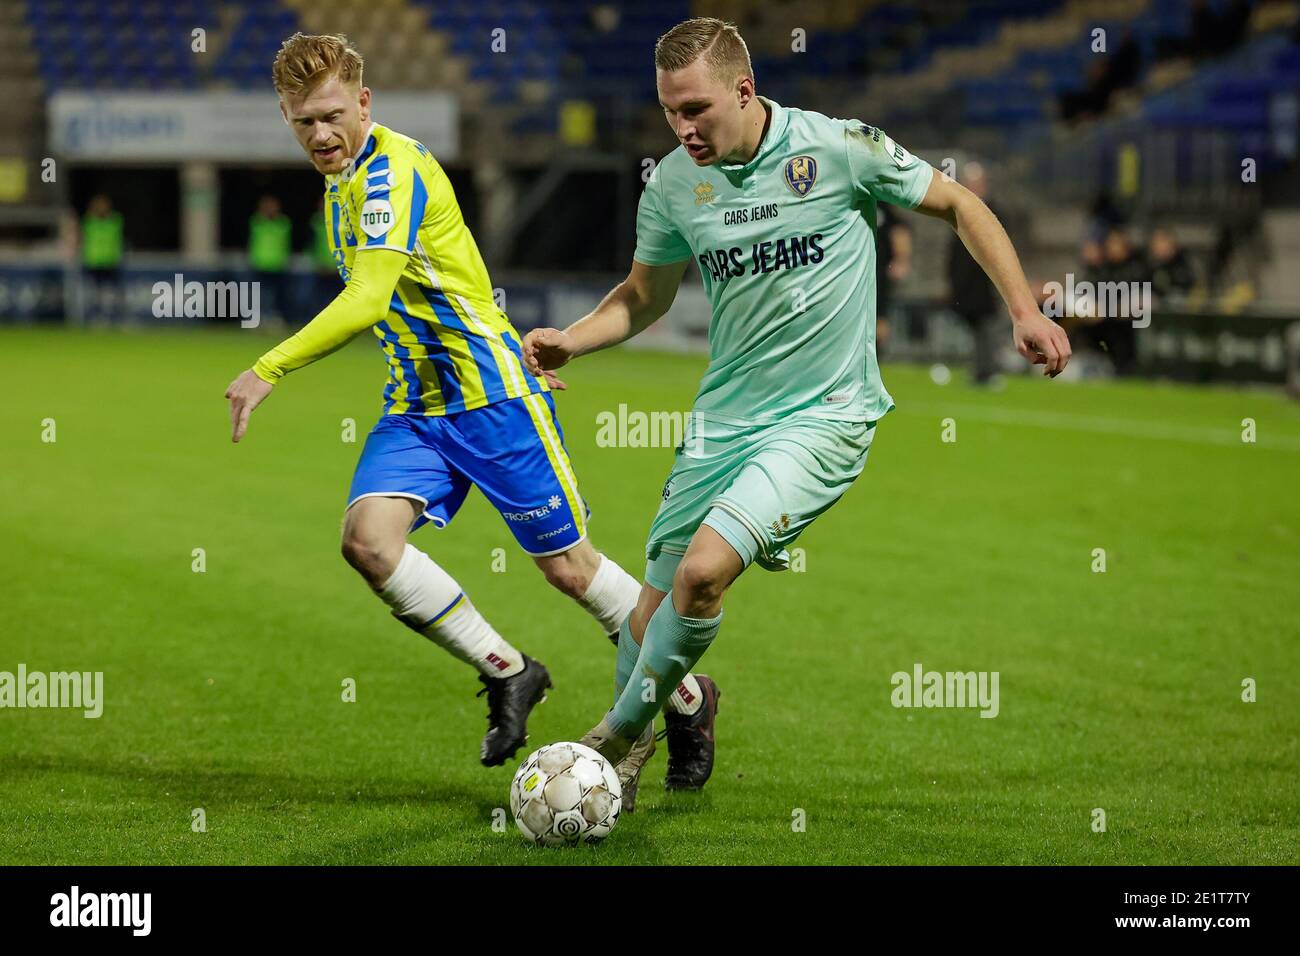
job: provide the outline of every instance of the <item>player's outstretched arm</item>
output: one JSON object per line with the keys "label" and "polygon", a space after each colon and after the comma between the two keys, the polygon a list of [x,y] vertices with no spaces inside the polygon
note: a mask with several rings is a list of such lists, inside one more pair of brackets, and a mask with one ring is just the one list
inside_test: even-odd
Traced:
{"label": "player's outstretched arm", "polygon": [[1072,353],[1067,334],[1061,327],[1041,314],[1030,291],[1015,250],[1005,230],[997,218],[981,199],[963,186],[936,170],[923,201],[915,208],[920,212],[947,221],[956,231],[965,246],[992,281],[1006,304],[1013,322],[1015,344],[1020,354],[1033,363],[1045,365],[1044,374],[1054,377],[1064,369]]}
{"label": "player's outstretched arm", "polygon": [[573,358],[618,344],[638,334],[665,314],[672,304],[689,260],[663,265],[650,266],[634,260],[629,276],[609,293],[593,311],[562,331],[552,328],[541,328],[530,331],[523,340],[523,354],[526,367],[535,375],[561,367]]}
{"label": "player's outstretched arm", "polygon": [[270,393],[274,384],[288,372],[305,366],[337,350],[358,334],[382,320],[387,314],[394,290],[407,260],[407,254],[392,249],[369,249],[358,252],[348,284],[342,292],[306,326],[262,356],[252,368],[245,371],[232,382],[224,396],[229,399],[233,442],[239,442],[245,433],[250,414]]}

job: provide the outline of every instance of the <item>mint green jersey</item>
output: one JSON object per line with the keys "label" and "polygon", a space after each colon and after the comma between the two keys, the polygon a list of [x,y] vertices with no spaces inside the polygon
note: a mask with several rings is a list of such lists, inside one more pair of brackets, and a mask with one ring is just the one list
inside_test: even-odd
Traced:
{"label": "mint green jersey", "polygon": [[772,115],[755,157],[745,165],[696,166],[682,146],[660,161],[644,187],[638,210],[636,260],[650,266],[696,259],[711,306],[710,361],[695,400],[694,412],[701,420],[732,424],[762,424],[800,413],[846,421],[876,421],[894,406],[881,378],[875,353],[876,281],[875,221],[878,201],[913,208],[923,199],[932,179],[933,167],[904,150],[881,131],[855,120],[832,119],[816,112],[787,108],[760,96]]}

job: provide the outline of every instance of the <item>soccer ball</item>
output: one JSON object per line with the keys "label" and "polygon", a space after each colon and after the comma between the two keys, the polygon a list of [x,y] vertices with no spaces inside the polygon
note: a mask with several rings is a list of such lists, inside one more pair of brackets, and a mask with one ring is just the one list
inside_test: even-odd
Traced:
{"label": "soccer ball", "polygon": [[563,742],[544,746],[533,753],[521,764],[511,784],[510,805],[516,824],[524,836],[538,845],[555,847],[580,843],[597,843],[609,834],[618,820],[622,802],[621,786],[613,766],[595,750],[579,743]]}

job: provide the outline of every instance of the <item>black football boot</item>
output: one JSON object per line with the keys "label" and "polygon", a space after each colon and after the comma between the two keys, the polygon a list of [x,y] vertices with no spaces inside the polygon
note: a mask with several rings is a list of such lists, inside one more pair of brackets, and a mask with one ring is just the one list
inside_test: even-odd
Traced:
{"label": "black football boot", "polygon": [[524,654],[524,670],[509,677],[493,678],[481,674],[479,679],[485,686],[476,696],[488,695],[489,729],[482,742],[480,760],[484,766],[499,766],[512,757],[527,740],[527,719],[532,709],[545,699],[547,690],[552,684],[546,666]]}
{"label": "black football boot", "polygon": [[715,740],[714,729],[720,692],[715,682],[706,675],[698,674],[696,678],[705,699],[696,714],[686,715],[665,711],[665,729],[659,736],[667,738],[668,762],[665,784],[666,790],[697,790],[702,788],[712,773],[715,754]]}

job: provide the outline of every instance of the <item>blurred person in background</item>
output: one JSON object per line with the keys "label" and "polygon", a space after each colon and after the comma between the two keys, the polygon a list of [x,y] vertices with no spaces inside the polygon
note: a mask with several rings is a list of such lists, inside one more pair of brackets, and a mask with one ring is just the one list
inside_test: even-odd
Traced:
{"label": "blurred person in background", "polygon": [[1106,111],[1114,93],[1134,86],[1140,76],[1142,67],[1142,51],[1131,29],[1125,31],[1114,52],[1092,61],[1087,69],[1086,81],[1082,87],[1062,93],[1059,100],[1060,116],[1067,121],[1099,115]]}
{"label": "blurred person in background", "polygon": [[1140,77],[1142,69],[1142,51],[1131,28],[1124,32],[1119,45],[1108,63],[1108,79],[1111,89],[1115,91],[1126,89],[1135,85]]}
{"label": "blurred person in background", "polygon": [[[911,274],[913,241],[911,229],[897,214],[889,204],[877,205],[876,233],[879,238],[876,274],[878,290],[877,297],[877,346],[883,351],[887,348],[891,333],[891,312],[894,283],[903,281]],[[918,315],[913,318],[912,339],[923,338],[925,330],[923,318]]]}
{"label": "blurred person in background", "polygon": [[1190,29],[1186,44],[1182,51],[1194,57],[1209,56],[1218,44],[1218,28],[1217,17],[1207,0],[1193,0],[1189,16],[1190,20]]}
{"label": "blurred person in background", "polygon": [[1148,263],[1153,296],[1157,304],[1179,300],[1186,297],[1197,284],[1196,274],[1187,254],[1167,228],[1157,227],[1151,234],[1148,247]]}
{"label": "blurred person in background", "polygon": [[120,213],[114,210],[110,198],[101,192],[92,197],[81,225],[81,262],[89,282],[91,293],[90,316],[97,319],[111,320],[123,305],[121,268],[124,244],[123,219]]}
{"label": "blurred person in background", "polygon": [[256,281],[260,284],[262,308],[267,315],[283,319],[288,308],[287,291],[287,274],[292,251],[292,222],[282,211],[278,197],[267,194],[260,198],[255,214],[250,218],[249,231],[248,260]]}
{"label": "blurred person in background", "polygon": [[1102,282],[1105,264],[1105,255],[1101,241],[1088,238],[1081,246],[1080,258],[1083,267],[1081,278],[1093,282]]}
{"label": "blurred person in background", "polygon": [[1070,122],[1092,118],[1104,113],[1108,106],[1112,90],[1109,80],[1107,61],[1098,59],[1091,62],[1088,67],[1084,84],[1081,88],[1065,91],[1059,96],[1059,110],[1062,121]]}
{"label": "blurred person in background", "polygon": [[[1104,281],[1129,284],[1142,283],[1148,279],[1148,267],[1142,254],[1135,249],[1126,231],[1116,226],[1108,233],[1103,247],[1105,252]],[[1132,323],[1132,315],[1106,315],[1100,324],[1102,339],[1118,375],[1125,375],[1131,372],[1136,356],[1136,332]]]}
{"label": "blurred person in background", "polygon": [[[1071,282],[1068,275],[1059,283],[1064,288],[1074,287],[1074,301],[1062,304],[1065,315],[1048,315],[1063,325],[1077,350],[1077,374],[1084,377],[1124,374],[1131,368],[1135,355],[1135,333],[1131,317],[1105,315],[1104,301],[1109,307],[1105,284],[1113,282],[1144,282],[1150,277],[1145,259],[1135,252],[1121,226],[1111,226],[1100,239],[1086,238],[1080,246],[1080,262]],[[1046,287],[1044,286],[1040,305],[1046,305]]]}
{"label": "blurred person in background", "polygon": [[1217,297],[1219,308],[1235,311],[1256,296],[1254,266],[1269,257],[1269,247],[1263,226],[1263,207],[1257,203],[1242,203],[1234,206],[1221,215],[1206,271],[1206,283],[1210,292]]}
{"label": "blurred person in background", "polygon": [[1183,7],[1186,18],[1182,29],[1166,32],[1156,37],[1155,54],[1157,59],[1187,57],[1197,61],[1217,56],[1230,50],[1244,40],[1248,30],[1253,4],[1248,0],[1192,0]]}
{"label": "blurred person in background", "polygon": [[1126,216],[1109,190],[1103,190],[1095,197],[1088,210],[1088,218],[1086,228],[1086,236],[1088,240],[1097,243],[1100,255],[1100,244],[1111,229],[1124,223]]}
{"label": "blurred person in background", "polygon": [[[971,255],[961,237],[954,233],[949,239],[947,270],[949,306],[969,327],[973,337],[972,382],[978,386],[997,385],[996,343],[994,339],[1001,319],[1000,298],[987,273]],[[989,201],[987,176],[981,163],[971,162],[965,168],[964,185],[997,215],[996,207]]]}

